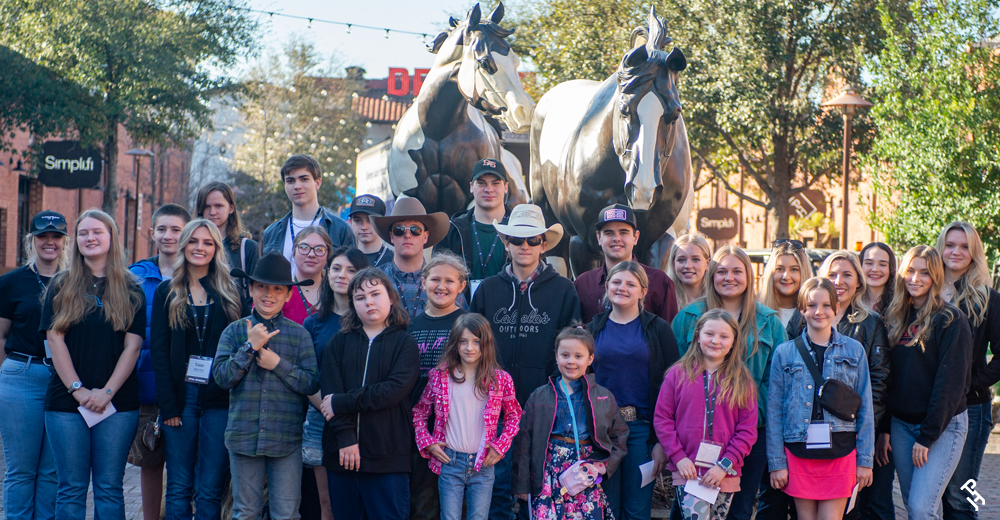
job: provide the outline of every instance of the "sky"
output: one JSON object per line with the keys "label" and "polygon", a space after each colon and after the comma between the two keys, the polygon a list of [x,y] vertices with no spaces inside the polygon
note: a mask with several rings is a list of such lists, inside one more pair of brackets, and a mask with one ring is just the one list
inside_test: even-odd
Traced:
{"label": "sky", "polygon": [[[344,66],[359,65],[366,69],[366,77],[372,79],[387,78],[389,67],[405,67],[411,74],[414,68],[429,68],[433,62],[433,55],[427,52],[421,37],[407,34],[393,34],[392,29],[426,33],[428,42],[447,25],[449,16],[467,12],[472,0],[284,0],[249,0],[248,7],[256,10],[280,13],[314,19],[311,29],[308,21],[276,16],[258,15],[265,33],[262,39],[266,47],[277,49],[293,35],[302,35],[315,44],[318,51],[328,57],[332,54]],[[326,20],[391,29],[387,40],[385,30],[374,30],[352,27],[349,34],[345,26],[322,23],[317,20]],[[496,5],[483,3],[485,17]]]}

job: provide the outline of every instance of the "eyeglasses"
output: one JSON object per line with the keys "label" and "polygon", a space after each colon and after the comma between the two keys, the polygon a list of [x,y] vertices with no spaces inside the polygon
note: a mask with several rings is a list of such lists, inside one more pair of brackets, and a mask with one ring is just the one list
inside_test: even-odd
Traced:
{"label": "eyeglasses", "polygon": [[804,249],[804,244],[801,240],[783,239],[776,239],[772,244],[772,249],[775,249],[785,244],[789,244],[793,250],[799,250]]}
{"label": "eyeglasses", "polygon": [[299,243],[296,247],[297,252],[304,256],[308,256],[310,252],[314,253],[316,257],[322,257],[326,256],[327,252],[327,247],[324,245],[310,246],[304,243]]}
{"label": "eyeglasses", "polygon": [[406,231],[409,231],[412,236],[416,237],[421,236],[424,232],[424,227],[417,225],[412,225],[408,227],[399,225],[401,226],[394,226],[392,229],[392,233],[394,236],[401,237],[405,235]]}
{"label": "eyeglasses", "polygon": [[541,245],[543,241],[543,237],[538,236],[527,238],[508,236],[507,238],[507,242],[515,246],[521,246],[526,240],[529,246],[534,247]]}

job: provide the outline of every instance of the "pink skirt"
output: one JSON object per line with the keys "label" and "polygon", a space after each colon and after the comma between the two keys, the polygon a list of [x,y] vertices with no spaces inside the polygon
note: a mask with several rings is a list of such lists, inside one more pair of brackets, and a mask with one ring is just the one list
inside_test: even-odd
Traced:
{"label": "pink skirt", "polygon": [[856,468],[856,450],[852,451],[849,455],[835,459],[805,459],[794,456],[789,450],[785,448],[788,470],[788,483],[782,491],[793,497],[815,500],[826,500],[850,497],[857,481]]}

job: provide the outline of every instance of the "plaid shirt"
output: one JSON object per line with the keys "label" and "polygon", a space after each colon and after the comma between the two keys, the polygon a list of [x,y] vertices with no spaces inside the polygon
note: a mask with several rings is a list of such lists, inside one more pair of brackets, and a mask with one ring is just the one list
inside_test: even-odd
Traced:
{"label": "plaid shirt", "polygon": [[231,390],[228,422],[225,434],[225,445],[231,451],[246,456],[284,457],[302,448],[302,425],[305,418],[304,398],[319,391],[318,365],[310,335],[303,327],[286,318],[280,313],[270,320],[264,320],[254,311],[249,319],[253,324],[264,323],[269,332],[280,329],[280,333],[269,340],[265,347],[280,355],[281,360],[272,371],[257,366],[255,351],[246,352],[241,347],[247,340],[246,318],[230,323],[221,335],[212,371],[216,382],[220,387]]}

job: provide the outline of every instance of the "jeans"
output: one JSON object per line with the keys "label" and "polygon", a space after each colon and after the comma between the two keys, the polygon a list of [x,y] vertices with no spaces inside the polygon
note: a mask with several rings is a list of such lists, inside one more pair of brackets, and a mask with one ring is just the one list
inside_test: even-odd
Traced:
{"label": "jeans", "polygon": [[940,519],[939,510],[943,493],[957,466],[962,453],[968,428],[968,412],[963,412],[952,418],[940,436],[929,448],[926,463],[920,468],[915,468],[912,461],[912,451],[919,433],[919,425],[906,423],[896,418],[892,418],[890,443],[900,485],[902,497],[910,520]]}
{"label": "jeans", "polygon": [[137,430],[139,410],[114,413],[90,429],[79,412],[45,412],[46,431],[51,443],[58,472],[58,489],[55,507],[55,519],[60,520],[78,520],[86,517],[86,508],[88,485],[93,484],[94,520],[121,520],[125,519],[123,484],[127,456]]}
{"label": "jeans", "polygon": [[753,513],[754,504],[763,474],[767,464],[766,443],[766,428],[760,427],[758,431],[758,437],[750,452],[744,459],[744,463],[741,472],[740,491],[734,494],[729,513],[728,520],[750,520]]}
{"label": "jeans", "polygon": [[985,449],[993,426],[992,417],[992,407],[990,402],[968,406],[968,432],[961,457],[951,479],[946,488],[943,498],[944,518],[949,520],[956,519],[963,519],[974,520],[978,518],[976,507],[982,507],[981,503],[975,506],[968,499],[971,495],[966,491],[961,489],[969,479],[978,480]]}
{"label": "jeans", "polygon": [[195,517],[199,520],[219,520],[221,513],[221,501],[225,484],[230,471],[229,453],[224,444],[224,433],[227,425],[228,408],[202,410],[198,404],[198,384],[188,383],[185,406],[181,418],[181,425],[176,427],[161,425],[163,436],[167,470],[166,520],[192,519],[192,499],[197,481],[196,512]]}
{"label": "jeans", "polygon": [[407,520],[409,513],[409,475],[405,473],[387,473],[381,474],[371,473],[326,471],[333,515],[336,520],[360,520],[364,518],[383,520]]}
{"label": "jeans", "polygon": [[611,477],[605,479],[601,484],[616,519],[621,520],[649,520],[651,513],[653,484],[641,488],[642,477],[639,466],[651,460],[652,449],[654,445],[648,444],[651,425],[649,421],[640,419],[628,423],[629,433],[627,444],[627,452],[618,469]]}
{"label": "jeans", "polygon": [[443,464],[438,481],[441,505],[441,520],[462,520],[463,498],[467,504],[467,520],[484,520],[488,518],[494,479],[494,466],[482,466],[479,472],[475,471],[476,453],[460,453],[448,448],[444,448],[445,453],[451,460],[447,464]]}
{"label": "jeans", "polygon": [[[517,500],[519,507],[517,515],[512,509],[516,499],[512,494],[513,490],[513,449],[509,449],[502,459],[495,466],[495,475],[489,513],[490,520],[526,520],[530,517],[526,501]],[[502,419],[498,425],[498,431],[502,431]]]}
{"label": "jeans", "polygon": [[54,518],[56,497],[58,484],[55,461],[48,437],[45,433],[44,403],[47,387],[51,377],[50,369],[44,365],[6,358],[0,368],[0,434],[2,438],[6,469],[3,486],[3,505],[6,518],[10,520],[49,520]]}
{"label": "jeans", "polygon": [[263,491],[266,480],[268,488],[268,503],[271,520],[296,520],[300,518],[299,512],[302,468],[301,449],[298,445],[291,454],[283,457],[247,456],[233,452],[229,452],[234,503],[233,508],[233,520],[256,520],[261,517],[263,509]]}

